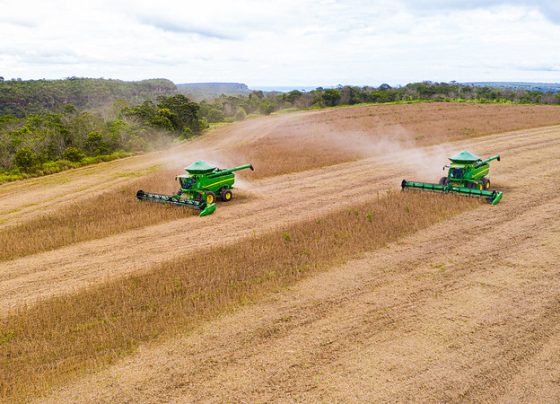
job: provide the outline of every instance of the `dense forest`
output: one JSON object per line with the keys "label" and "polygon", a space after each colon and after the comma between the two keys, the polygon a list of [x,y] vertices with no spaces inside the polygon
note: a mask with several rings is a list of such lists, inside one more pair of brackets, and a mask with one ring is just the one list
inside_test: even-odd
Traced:
{"label": "dense forest", "polygon": [[[220,122],[245,118],[246,114],[238,102],[229,100],[197,103],[179,92],[172,82],[162,79],[127,82],[116,80],[70,78],[63,80],[33,80],[29,81],[13,80],[5,81],[0,77],[0,183],[28,177],[53,173],[66,169],[122,157],[167,146],[172,142],[198,135],[209,126],[209,122]],[[244,106],[249,110],[252,101]]]}
{"label": "dense forest", "polygon": [[239,121],[258,114],[266,115],[283,110],[323,108],[366,103],[401,103],[437,101],[511,103],[560,104],[560,94],[523,89],[499,88],[451,83],[420,82],[400,87],[392,87],[386,84],[376,87],[341,86],[334,88],[320,88],[307,92],[295,90],[287,93],[255,91],[238,95],[222,95],[197,102],[177,89],[172,82],[162,79],[127,82],[114,80],[69,78],[65,80],[0,81],[0,182],[57,172],[65,169],[121,157],[166,146],[175,141],[197,136],[214,123]]}
{"label": "dense forest", "polygon": [[0,116],[8,115],[18,117],[23,117],[31,113],[37,113],[46,111],[55,112],[60,112],[65,105],[70,104],[79,109],[99,107],[117,99],[121,99],[131,103],[138,103],[147,100],[153,100],[160,95],[172,95],[177,92],[177,88],[173,82],[165,79],[157,79],[129,82],[119,80],[80,78],[73,77],[63,80],[31,80],[27,81],[17,80],[4,81],[0,79]]}

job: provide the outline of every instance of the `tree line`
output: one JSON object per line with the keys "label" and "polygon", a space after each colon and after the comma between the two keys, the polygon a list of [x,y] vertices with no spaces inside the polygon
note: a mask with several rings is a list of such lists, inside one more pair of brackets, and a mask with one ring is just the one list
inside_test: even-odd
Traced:
{"label": "tree line", "polygon": [[70,77],[64,80],[0,80],[0,116],[8,115],[22,118],[31,113],[41,113],[46,111],[55,112],[61,112],[65,105],[71,104],[79,109],[100,107],[117,99],[122,99],[132,103],[141,102],[148,99],[154,100],[157,96],[177,94],[177,88],[174,83],[166,79],[154,79],[131,82],[117,80]]}
{"label": "tree line", "polygon": [[223,95],[208,101],[203,100],[199,102],[201,118],[210,123],[219,122],[227,122],[245,119],[248,115],[257,114],[267,115],[276,111],[294,109],[311,109],[368,103],[392,103],[429,102],[437,101],[442,102],[456,101],[461,102],[499,103],[556,104],[560,104],[560,93],[547,92],[522,89],[496,88],[484,86],[466,85],[453,82],[447,83],[419,82],[400,87],[392,87],[387,84],[383,84],[378,87],[339,86],[335,88],[320,88],[310,91],[304,91],[294,90],[286,93],[254,91],[246,95]]}
{"label": "tree line", "polygon": [[116,80],[88,79],[69,79],[52,82],[44,80],[0,82],[0,182],[36,175],[48,174],[65,169],[121,157],[165,146],[171,142],[197,136],[214,123],[239,121],[254,115],[267,115],[280,110],[321,108],[366,103],[392,103],[434,101],[457,101],[550,104],[560,104],[560,94],[522,89],[495,88],[454,83],[437,83],[429,82],[413,83],[400,87],[392,87],[386,84],[376,87],[339,86],[335,88],[318,88],[309,92],[295,90],[286,93],[253,91],[248,94],[221,96],[195,103],[186,94],[178,93],[174,84],[166,80],[147,80],[140,82],[123,82]]}
{"label": "tree line", "polygon": [[335,88],[320,88],[307,92],[296,90],[286,93],[264,93],[260,91],[254,91],[247,95],[218,97],[210,103],[201,102],[201,110],[209,112],[206,118],[211,122],[242,117],[247,114],[255,113],[268,114],[275,111],[290,108],[302,109],[331,107],[367,103],[390,103],[401,102],[434,101],[446,102],[451,101],[491,102],[496,103],[560,104],[560,93],[546,92],[522,89],[497,88],[482,86],[466,85],[452,82],[446,83],[421,82],[399,87],[392,87],[387,84],[383,84],[378,87],[339,86]]}
{"label": "tree line", "polygon": [[159,96],[156,101],[146,101],[133,107],[122,101],[117,101],[112,106],[112,111],[106,110],[104,114],[80,109],[71,104],[65,104],[59,112],[51,112],[31,113],[22,118],[8,115],[0,116],[0,183],[26,177],[54,173],[66,169],[127,156],[133,153],[141,152],[162,147],[177,139],[183,139],[200,134],[208,124],[199,118],[199,105],[181,94],[170,96]]}

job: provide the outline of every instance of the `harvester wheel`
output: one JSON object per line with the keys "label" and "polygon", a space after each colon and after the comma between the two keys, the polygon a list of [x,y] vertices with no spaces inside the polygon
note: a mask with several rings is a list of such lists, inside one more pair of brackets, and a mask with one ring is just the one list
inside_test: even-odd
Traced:
{"label": "harvester wheel", "polygon": [[448,177],[441,177],[439,181],[439,185],[443,186],[447,186],[449,184],[449,180]]}
{"label": "harvester wheel", "polygon": [[220,197],[223,202],[228,202],[232,200],[233,194],[231,190],[227,189],[222,189],[220,193]]}
{"label": "harvester wheel", "polygon": [[481,190],[483,189],[483,185],[480,183],[473,182],[469,182],[466,186],[468,188],[476,190]]}
{"label": "harvester wheel", "polygon": [[209,205],[215,202],[215,194],[211,191],[207,191],[206,194],[206,201],[207,205]]}
{"label": "harvester wheel", "polygon": [[483,189],[488,190],[490,187],[490,180],[487,178],[483,178],[482,181]]}

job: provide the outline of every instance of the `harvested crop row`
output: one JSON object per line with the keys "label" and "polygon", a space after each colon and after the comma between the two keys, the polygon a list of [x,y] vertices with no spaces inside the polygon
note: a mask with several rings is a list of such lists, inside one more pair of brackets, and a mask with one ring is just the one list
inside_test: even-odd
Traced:
{"label": "harvested crop row", "polygon": [[371,156],[380,155],[396,149],[425,146],[474,138],[495,133],[560,123],[560,108],[555,106],[512,105],[457,103],[422,103],[418,104],[361,106],[322,111],[306,115],[294,115],[289,122],[273,121],[265,136],[260,136],[251,141],[250,148],[245,143],[238,146],[232,151],[259,167],[254,176],[260,178],[291,172],[296,172]]}
{"label": "harvested crop row", "polygon": [[[140,181],[136,181],[116,190],[112,190],[88,199],[79,203],[71,203],[48,215],[42,215],[16,225],[3,228],[0,232],[0,261],[12,259],[58,248],[79,242],[105,237],[125,231],[162,222],[186,217],[192,214],[189,210],[138,202],[134,196],[140,185]],[[177,190],[170,187],[174,185],[173,172],[162,172],[142,179],[142,186],[159,189],[169,193]]]}
{"label": "harvested crop row", "polygon": [[[493,132],[560,122],[558,106],[540,106],[440,103],[402,105],[365,106],[291,115],[277,116],[270,119],[252,120],[216,129],[214,133],[199,139],[201,148],[209,139],[217,145],[215,152],[205,151],[205,158],[228,165],[235,165],[245,162],[253,163],[257,170],[250,175],[250,180],[325,166],[373,155],[384,155],[392,150],[480,136]],[[176,191],[173,179],[189,161],[183,161],[184,155],[179,153],[173,161],[178,160],[173,169],[142,177],[142,171],[130,170],[130,183],[115,192],[99,194],[99,190],[93,191],[74,205],[66,203],[41,216],[21,216],[17,225],[5,224],[0,232],[0,261],[16,258],[58,248],[79,242],[101,238],[133,229],[183,217],[190,213],[157,206],[138,205],[133,197],[137,189],[166,193]],[[70,173],[59,176],[39,178],[18,187],[16,183],[2,189],[17,196],[18,203],[10,206],[32,206],[35,211],[45,210],[41,196],[42,190],[49,188],[49,197],[54,194],[52,181],[80,177]],[[121,172],[126,166],[126,160],[112,164]],[[75,183],[83,188],[83,177]],[[89,172],[99,169],[90,167]],[[69,196],[65,187],[64,196]]]}
{"label": "harvested crop row", "polygon": [[146,273],[111,282],[67,296],[49,299],[29,308],[19,310],[0,322],[0,378],[0,397],[23,400],[46,392],[85,371],[99,368],[133,352],[138,345],[180,332],[186,332],[199,322],[258,298],[266,293],[293,283],[309,273],[346,260],[358,254],[376,249],[434,223],[480,205],[479,200],[443,195],[398,192],[306,222],[301,222],[269,234],[242,241],[234,245],[216,248],[158,265]]}

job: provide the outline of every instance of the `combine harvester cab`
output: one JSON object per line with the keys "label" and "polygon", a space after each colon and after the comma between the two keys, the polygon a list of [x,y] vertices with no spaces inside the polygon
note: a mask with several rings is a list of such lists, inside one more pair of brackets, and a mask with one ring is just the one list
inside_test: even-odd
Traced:
{"label": "combine harvester cab", "polygon": [[185,168],[186,174],[179,175],[175,178],[180,183],[180,188],[177,194],[173,195],[165,195],[150,193],[139,190],[136,195],[139,200],[145,200],[162,203],[189,207],[200,211],[199,216],[204,216],[212,214],[216,209],[215,201],[218,195],[223,202],[229,202],[233,197],[232,191],[235,180],[235,173],[233,172],[248,168],[254,170],[252,165],[248,164],[228,169],[220,169],[204,161],[198,161]]}
{"label": "combine harvester cab", "polygon": [[495,155],[484,160],[468,151],[463,151],[449,158],[451,163],[443,167],[444,171],[448,167],[448,175],[441,178],[438,184],[426,183],[403,180],[401,184],[401,189],[413,188],[439,192],[451,192],[464,195],[484,197],[490,203],[495,205],[501,201],[503,195],[501,191],[490,190],[490,180],[486,177],[489,172],[489,162],[495,160],[500,161],[500,155]]}

